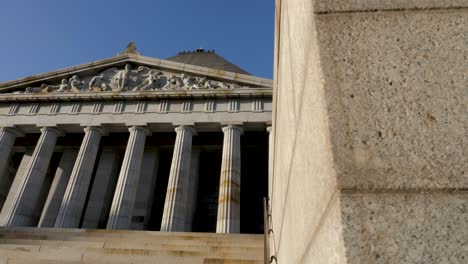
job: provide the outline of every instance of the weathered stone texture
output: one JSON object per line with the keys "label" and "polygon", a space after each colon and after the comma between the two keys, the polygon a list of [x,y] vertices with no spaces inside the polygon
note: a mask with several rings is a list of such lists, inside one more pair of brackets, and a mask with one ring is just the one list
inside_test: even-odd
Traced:
{"label": "weathered stone texture", "polygon": [[[272,181],[272,189],[271,200],[273,216],[274,244],[275,250],[271,250],[278,258],[278,263],[300,263],[311,247],[319,249],[321,245],[311,245],[314,233],[319,232],[323,221],[323,216],[329,205],[337,186],[334,174],[323,91],[320,86],[322,79],[320,70],[318,46],[315,40],[315,24],[311,1],[304,1],[299,5],[284,3],[282,11],[280,42],[280,59],[278,63],[277,86],[275,93],[276,104],[273,115],[274,125],[274,177]],[[332,244],[332,251],[339,251],[339,245]],[[328,241],[335,241],[339,239],[338,233],[336,238],[327,238]]]}
{"label": "weathered stone texture", "polygon": [[468,165],[467,138],[468,110],[465,105],[468,100],[467,85],[468,45],[468,12],[455,10],[451,12],[434,11],[392,12],[317,16],[318,41],[321,47],[321,64],[324,75],[333,151],[339,182],[342,188],[433,188],[468,188]]}
{"label": "weathered stone texture", "polygon": [[[323,14],[326,10],[314,9],[325,1],[277,0],[277,15],[274,110],[273,115],[274,145],[274,160],[271,197],[273,217],[272,222],[274,235],[272,251],[281,263],[461,263],[466,247],[466,192],[455,189],[467,189],[467,103],[468,15],[467,9],[439,9],[464,2],[456,1],[441,1],[437,4],[430,1],[347,1],[327,1],[327,6],[343,12]],[[427,7],[433,10],[399,10],[397,9]],[[372,12],[373,6],[389,11]],[[396,255],[393,250],[396,244],[400,250]],[[353,12],[357,10],[365,10],[370,12]],[[378,253],[380,260],[373,259]]]}
{"label": "weathered stone texture", "polygon": [[464,0],[442,0],[444,1],[436,0],[395,0],[387,1],[365,0],[314,0],[316,13],[329,12],[346,12],[359,11],[382,10],[416,9],[428,9],[449,8],[468,7],[468,1]]}
{"label": "weathered stone texture", "polygon": [[466,192],[458,194],[438,192],[434,193],[360,193],[351,194],[345,193],[341,196],[342,211],[344,227],[344,238],[347,248],[346,252],[348,263],[441,263],[462,264],[468,262],[468,196]]}

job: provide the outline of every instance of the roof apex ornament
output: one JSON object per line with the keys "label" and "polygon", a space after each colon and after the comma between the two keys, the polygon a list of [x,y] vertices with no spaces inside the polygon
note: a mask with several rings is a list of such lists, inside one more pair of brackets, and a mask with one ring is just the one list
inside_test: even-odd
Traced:
{"label": "roof apex ornament", "polygon": [[135,42],[134,43],[133,41],[129,43],[126,48],[122,53],[123,54],[133,54],[140,55],[138,51],[137,52],[137,48]]}

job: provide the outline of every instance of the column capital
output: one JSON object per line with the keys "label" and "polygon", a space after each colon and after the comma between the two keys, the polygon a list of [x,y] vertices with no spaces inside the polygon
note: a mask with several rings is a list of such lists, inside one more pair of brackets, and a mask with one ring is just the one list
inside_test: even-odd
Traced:
{"label": "column capital", "polygon": [[269,134],[271,133],[272,129],[273,129],[271,125],[267,127],[266,130]]}
{"label": "column capital", "polygon": [[184,130],[189,132],[193,135],[197,135],[197,132],[193,126],[183,125],[181,125],[174,128],[174,129],[176,132]]}
{"label": "column capital", "polygon": [[16,128],[14,127],[0,127],[0,132],[3,131],[12,133],[17,137],[23,137],[24,135],[25,134]]}
{"label": "column capital", "polygon": [[137,130],[144,132],[146,136],[148,136],[152,134],[150,130],[147,127],[143,126],[132,126],[128,128],[129,132],[131,132]]}
{"label": "column capital", "polygon": [[236,130],[240,132],[242,135],[244,131],[242,127],[237,125],[226,125],[222,127],[222,131],[225,132],[229,130]]}
{"label": "column capital", "polygon": [[88,126],[83,129],[86,132],[91,131],[95,131],[99,133],[104,136],[108,134],[108,131],[102,127],[100,126]]}
{"label": "column capital", "polygon": [[66,134],[63,131],[55,127],[49,126],[45,126],[40,129],[41,132],[49,131],[47,132],[52,132],[58,135],[59,136],[63,136]]}

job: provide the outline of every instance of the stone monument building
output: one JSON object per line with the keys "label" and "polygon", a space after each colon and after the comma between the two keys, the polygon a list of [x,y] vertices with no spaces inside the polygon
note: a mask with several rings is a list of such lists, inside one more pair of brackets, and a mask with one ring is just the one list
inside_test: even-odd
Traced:
{"label": "stone monument building", "polygon": [[[77,254],[77,260],[87,262],[106,260],[112,262],[137,260],[143,263],[157,260],[169,263],[178,257],[167,253],[165,248],[149,249],[144,246],[126,247],[113,246],[111,250],[120,250],[117,255],[107,254],[105,237],[119,234],[144,240],[153,233],[118,232],[113,230],[137,230],[179,232],[196,232],[191,239],[202,241],[197,246],[210,248],[210,241],[216,241],[221,249],[225,240],[234,239],[239,247],[244,242],[253,246],[250,254],[220,252],[218,259],[243,260],[257,262],[263,258],[262,236],[256,235],[234,235],[239,233],[258,234],[263,233],[263,197],[267,196],[268,155],[269,129],[271,124],[272,80],[255,77],[211,51],[201,49],[181,53],[165,60],[141,56],[132,42],[123,53],[115,57],[0,84],[0,221],[2,236],[9,238],[4,244],[20,244],[31,251],[29,256],[48,261],[66,261],[56,256]],[[85,228],[103,236],[103,251],[95,253],[84,250],[77,252],[75,246],[54,250],[47,247],[56,234],[60,234],[59,244],[77,238]],[[216,263],[216,253],[210,251],[193,256],[186,263]],[[0,247],[9,262],[22,257],[7,251],[13,249]],[[29,247],[37,244],[53,254],[44,254]],[[178,241],[173,249],[183,252],[185,246]],[[158,250],[163,251],[162,258],[148,256]],[[187,237],[191,234],[173,233],[173,237]],[[33,235],[42,232],[42,239]],[[29,242],[20,243],[18,237]],[[89,239],[82,235],[81,242]],[[64,254],[71,250],[73,254]]]}

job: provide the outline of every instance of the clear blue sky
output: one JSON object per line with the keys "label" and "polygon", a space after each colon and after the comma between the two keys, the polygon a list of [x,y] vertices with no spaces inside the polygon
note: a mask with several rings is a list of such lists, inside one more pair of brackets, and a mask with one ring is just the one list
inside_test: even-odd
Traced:
{"label": "clear blue sky", "polygon": [[16,79],[114,56],[123,50],[130,40],[136,42],[138,50],[142,55],[164,59],[184,50],[193,50],[198,48],[213,49],[220,55],[256,76],[272,78],[274,19],[274,0],[268,0],[172,0],[160,1],[82,0],[78,1],[62,0],[13,0],[0,3],[0,32],[1,36],[0,47],[0,82]]}

